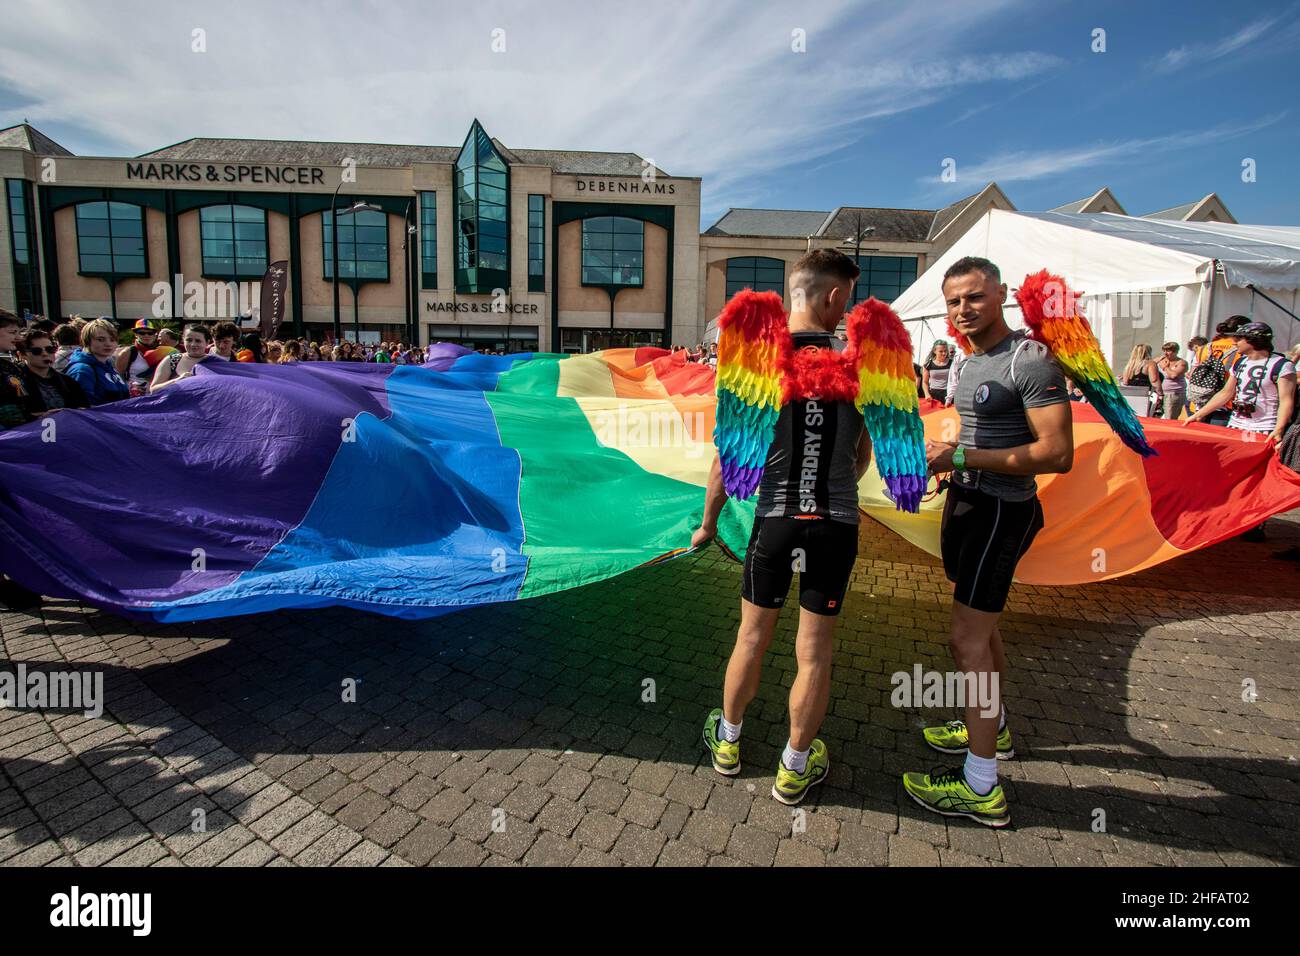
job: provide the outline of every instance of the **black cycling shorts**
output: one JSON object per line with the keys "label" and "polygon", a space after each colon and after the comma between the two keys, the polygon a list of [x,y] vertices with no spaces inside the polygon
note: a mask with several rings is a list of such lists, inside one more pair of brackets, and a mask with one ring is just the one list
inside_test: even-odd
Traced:
{"label": "black cycling shorts", "polygon": [[953,484],[948,487],[941,528],[941,552],[946,575],[955,585],[954,600],[979,611],[998,613],[1004,610],[1017,564],[1043,526],[1043,512],[1037,496],[1024,501],[1007,501],[985,493]]}
{"label": "black cycling shorts", "polygon": [[836,617],[841,608],[858,551],[858,530],[856,525],[822,518],[756,517],[744,563],[742,598],[760,607],[779,608],[784,605],[795,571],[799,571],[800,607],[818,614]]}

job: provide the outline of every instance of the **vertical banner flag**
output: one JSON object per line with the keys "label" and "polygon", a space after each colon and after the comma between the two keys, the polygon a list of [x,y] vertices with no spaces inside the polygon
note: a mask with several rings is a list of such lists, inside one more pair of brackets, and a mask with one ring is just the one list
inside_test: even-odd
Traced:
{"label": "vertical banner flag", "polygon": [[260,293],[260,325],[263,341],[269,341],[274,338],[284,318],[287,278],[287,260],[281,260],[272,263],[263,278]]}

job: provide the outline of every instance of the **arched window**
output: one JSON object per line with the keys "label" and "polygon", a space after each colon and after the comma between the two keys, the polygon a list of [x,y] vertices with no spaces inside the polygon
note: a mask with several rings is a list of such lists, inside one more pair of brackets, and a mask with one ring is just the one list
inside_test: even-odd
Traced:
{"label": "arched window", "polygon": [[780,259],[765,257],[734,257],[727,260],[726,271],[726,299],[730,300],[735,293],[746,287],[759,292],[772,291],[784,297],[785,291],[785,262]]}
{"label": "arched window", "polygon": [[582,220],[582,284],[587,285],[640,287],[644,285],[644,224],[641,220],[624,217],[595,217]]}
{"label": "arched window", "polygon": [[[340,280],[352,279],[378,281],[387,281],[389,277],[387,215],[383,211],[366,210],[339,216],[337,235]],[[332,212],[328,209],[322,213],[324,279],[333,279],[333,238],[331,226]]]}
{"label": "arched window", "polygon": [[79,270],[82,274],[102,276],[148,276],[143,211],[141,206],[119,202],[97,201],[78,204],[75,208],[79,262]]}
{"label": "arched window", "polygon": [[202,259],[202,272],[205,277],[220,278],[261,277],[268,266],[267,221],[265,210],[243,205],[217,205],[200,208]]}

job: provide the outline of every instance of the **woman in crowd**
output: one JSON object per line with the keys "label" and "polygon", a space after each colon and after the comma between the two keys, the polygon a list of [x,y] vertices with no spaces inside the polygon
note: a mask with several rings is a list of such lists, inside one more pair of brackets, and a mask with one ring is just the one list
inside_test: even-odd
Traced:
{"label": "woman in crowd", "polygon": [[117,327],[111,320],[100,318],[86,324],[81,333],[82,348],[72,355],[65,372],[80,384],[92,406],[127,399],[130,395],[129,386],[115,368],[114,358],[117,351]]}
{"label": "woman in crowd", "polygon": [[282,364],[295,364],[300,363],[303,359],[303,351],[301,343],[296,340],[289,340],[284,348],[282,356],[278,361]]}
{"label": "woman in crowd", "polygon": [[1175,342],[1165,342],[1162,347],[1162,357],[1155,365],[1160,378],[1159,390],[1163,396],[1163,418],[1173,420],[1179,417],[1185,405],[1186,385],[1186,376],[1188,372],[1188,362],[1178,357],[1179,345]]}
{"label": "woman in crowd", "polygon": [[266,344],[266,361],[271,364],[277,364],[281,363],[284,350],[282,343],[273,339],[272,341]]}
{"label": "woman in crowd", "polygon": [[922,382],[924,397],[932,399],[942,405],[946,405],[949,375],[952,361],[951,351],[947,342],[943,340],[936,340],[922,366]]}
{"label": "woman in crowd", "polygon": [[1129,360],[1120,377],[1120,385],[1142,387],[1151,391],[1148,407],[1148,415],[1154,414],[1158,409],[1161,397],[1159,384],[1160,376],[1152,357],[1151,346],[1144,344],[1134,345]]}
{"label": "woman in crowd", "polygon": [[182,338],[183,351],[173,352],[157,365],[150,389],[151,393],[167,385],[191,376],[193,368],[207,356],[210,343],[210,332],[206,326],[199,324],[190,324],[185,327]]}

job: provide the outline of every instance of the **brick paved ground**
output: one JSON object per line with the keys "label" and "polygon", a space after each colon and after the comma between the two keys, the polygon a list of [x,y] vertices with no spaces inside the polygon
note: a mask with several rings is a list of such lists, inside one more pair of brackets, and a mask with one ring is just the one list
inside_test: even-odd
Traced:
{"label": "brick paved ground", "polygon": [[[760,693],[745,721],[744,773],[729,781],[711,772],[697,739],[704,712],[719,702],[722,673],[737,619],[738,569],[713,552],[545,599],[412,623],[334,609],[177,626],[138,625],[58,600],[36,615],[0,615],[4,669],[17,662],[103,670],[107,703],[105,715],[0,710],[0,861],[5,865],[196,865],[820,864],[961,865],[1296,864],[1300,851],[1300,566],[1269,555],[1300,540],[1300,512],[1271,523],[1267,545],[1233,541],[1117,583],[1062,589],[1019,587],[1003,626],[1012,673],[1006,689],[1019,758],[1003,766],[1015,827],[999,832],[927,815],[901,794],[897,775],[941,761],[919,741],[918,727],[947,713],[896,710],[889,705],[889,674],[913,667],[946,669],[947,590],[935,562],[868,520],[837,647],[831,712],[823,729],[833,759],[829,782],[809,798],[801,823],[767,795],[784,737],[785,694],[792,679],[793,614],[780,627]],[[344,678],[358,679],[358,702],[340,701]],[[1241,701],[1245,678],[1256,681],[1258,701]],[[657,701],[642,702],[645,679],[655,680]],[[1106,812],[1107,833],[1092,832],[1097,808]],[[201,808],[207,832],[190,826]]]}

